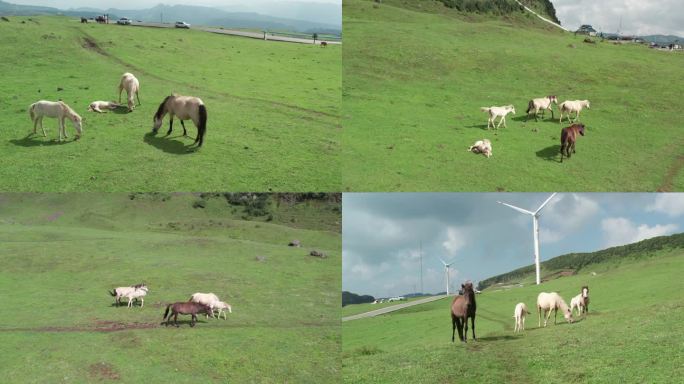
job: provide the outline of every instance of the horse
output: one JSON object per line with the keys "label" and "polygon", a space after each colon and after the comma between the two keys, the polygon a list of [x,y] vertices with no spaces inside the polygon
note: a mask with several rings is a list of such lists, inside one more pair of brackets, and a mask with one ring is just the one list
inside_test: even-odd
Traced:
{"label": "horse", "polygon": [[573,122],[571,119],[571,111],[576,113],[575,121],[578,121],[581,110],[585,107],[590,110],[590,102],[587,100],[577,100],[571,101],[567,100],[559,105],[560,114],[560,118],[559,123],[562,123],[563,113],[566,112],[567,114],[568,120],[571,124]]}
{"label": "horse", "polygon": [[134,94],[138,101],[138,105],[141,105],[139,98],[139,89],[140,87],[138,79],[131,73],[124,73],[120,79],[120,83],[118,87],[119,97],[118,102],[121,103],[121,92],[125,89],[127,93],[127,103],[129,111],[131,111],[134,109],[135,105],[133,98]]}
{"label": "horse", "polygon": [[471,282],[467,282],[461,285],[463,291],[463,295],[457,295],[452,302],[451,307],[452,331],[452,342],[455,342],[455,331],[458,326],[459,339],[463,342],[467,342],[467,333],[468,327],[467,322],[468,318],[471,318],[473,340],[476,340],[475,329],[475,322],[476,306],[474,290]]}
{"label": "horse", "polygon": [[491,142],[487,139],[482,139],[484,140],[479,140],[474,143],[473,145],[468,148],[468,152],[478,153],[482,153],[484,155],[488,158],[492,155],[492,149]]}
{"label": "horse", "polygon": [[588,295],[588,286],[582,286],[581,293],[574,297],[571,301],[571,311],[577,308],[578,312],[578,315],[586,314],[588,311],[589,296]]}
{"label": "horse", "polygon": [[589,290],[588,286],[583,286],[581,290],[583,299],[584,299],[584,309],[585,313],[588,312],[589,298]]}
{"label": "horse", "polygon": [[[166,320],[166,326],[168,326],[168,322],[170,321],[171,317],[174,317],[174,325],[178,328],[177,320],[178,314],[183,314],[185,315],[190,314],[192,318],[190,326],[194,327],[197,317],[196,318],[197,313],[204,313],[208,315],[213,313],[210,307],[206,305],[200,303],[190,302],[177,302],[172,304],[168,304],[164,313],[163,320]],[[169,314],[170,309],[171,313]]]}
{"label": "horse", "polygon": [[544,118],[544,114],[545,110],[550,110],[552,115],[552,120],[554,116],[553,114],[552,103],[556,104],[558,103],[556,95],[551,95],[541,98],[537,98],[533,99],[528,102],[528,107],[526,111],[527,115],[526,122],[529,118],[530,111],[534,110],[535,121],[538,121],[538,113],[540,109],[542,112],[542,119]]}
{"label": "horse", "polygon": [[46,137],[45,129],[42,124],[43,116],[58,118],[59,128],[59,141],[62,141],[62,136],[67,139],[68,137],[65,130],[64,120],[68,118],[72,123],[77,132],[76,136],[76,140],[80,138],[82,134],[82,118],[70,107],[62,101],[55,102],[42,100],[32,104],[29,108],[29,114],[34,126],[33,130],[33,134],[36,134],[37,125],[40,125],[44,137]]}
{"label": "horse", "polygon": [[546,326],[552,310],[554,310],[555,315],[554,324],[556,324],[557,314],[559,308],[560,308],[565,318],[569,323],[573,323],[572,315],[570,310],[566,303],[559,294],[555,292],[547,293],[543,292],[538,295],[537,302],[537,306],[539,321],[539,327],[541,327],[541,312],[543,309],[545,318],[544,327]]}
{"label": "horse", "polygon": [[530,314],[526,305],[522,302],[517,304],[514,310],[515,325],[514,332],[518,332],[524,330],[525,326],[525,318],[527,314]]}
{"label": "horse", "polygon": [[218,316],[219,320],[222,312],[224,316],[224,320],[226,320],[227,319],[225,311],[227,309],[229,313],[232,313],[232,309],[231,305],[221,301],[219,301],[215,303],[213,309],[218,309]]}
{"label": "horse", "polygon": [[88,19],[84,17],[81,17],[80,20],[81,23],[88,23]]}
{"label": "horse", "polygon": [[501,117],[499,123],[496,127],[497,130],[503,121],[504,127],[506,127],[505,117],[508,113],[512,113],[515,115],[516,113],[513,105],[503,106],[499,107],[495,106],[489,107],[480,107],[481,111],[488,113],[489,117],[487,127],[488,130],[491,122],[492,127],[494,127],[496,117]]}
{"label": "horse", "polygon": [[118,108],[122,106],[122,105],[112,101],[95,101],[91,103],[90,104],[88,110],[89,111],[91,111],[101,113],[107,113],[101,110],[106,109],[113,110]]}
{"label": "horse", "polygon": [[572,153],[576,153],[575,146],[577,138],[578,132],[581,136],[585,136],[585,126],[582,124],[574,124],[570,126],[563,128],[561,132],[561,146],[560,150],[561,156],[561,163],[563,162],[563,158],[564,154],[567,158],[571,158],[571,149]]}
{"label": "horse", "polygon": [[213,310],[216,304],[220,302],[220,299],[213,293],[202,293],[198,292],[191,295],[189,302],[194,302],[202,304],[207,305],[212,309],[212,318],[213,316]]}
{"label": "horse", "polygon": [[144,305],[144,297],[148,292],[148,288],[144,286],[142,287],[134,287],[133,291],[130,291],[122,297],[124,297],[129,298],[127,307],[132,307],[132,303],[134,299],[138,299],[138,297],[141,301],[141,309]]}
{"label": "horse", "polygon": [[321,43],[320,41],[320,47],[323,48],[327,47],[328,43],[326,41],[322,41]]}
{"label": "horse", "polygon": [[201,147],[202,145],[206,130],[207,116],[206,108],[202,100],[196,97],[188,96],[183,96],[175,95],[168,96],[163,100],[154,116],[153,133],[157,133],[162,124],[163,119],[166,114],[170,114],[170,118],[169,129],[166,135],[171,135],[174,116],[178,117],[183,128],[183,135],[187,136],[184,120],[191,119],[197,128],[198,132],[194,144],[198,144],[197,148]]}
{"label": "horse", "polygon": [[132,286],[124,287],[118,287],[108,292],[111,296],[115,297],[115,302],[117,306],[120,304],[120,299],[123,297],[139,288],[143,288],[147,289],[147,285],[143,282]]}

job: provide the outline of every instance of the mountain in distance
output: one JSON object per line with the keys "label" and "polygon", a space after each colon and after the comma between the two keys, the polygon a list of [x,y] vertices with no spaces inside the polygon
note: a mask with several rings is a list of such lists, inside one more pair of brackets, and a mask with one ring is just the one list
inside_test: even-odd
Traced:
{"label": "mountain in distance", "polygon": [[679,36],[671,35],[663,35],[657,34],[659,35],[651,35],[641,36],[642,39],[649,42],[653,42],[658,44],[667,45],[671,44],[676,43],[681,45],[684,44],[684,38]]}
{"label": "mountain in distance", "polygon": [[284,1],[276,2],[272,1],[260,2],[242,2],[238,4],[229,5],[218,7],[227,12],[252,12],[274,17],[284,18],[298,20],[314,20],[317,22],[336,26],[341,29],[342,21],[342,8],[341,4],[320,3],[319,2],[296,1]]}

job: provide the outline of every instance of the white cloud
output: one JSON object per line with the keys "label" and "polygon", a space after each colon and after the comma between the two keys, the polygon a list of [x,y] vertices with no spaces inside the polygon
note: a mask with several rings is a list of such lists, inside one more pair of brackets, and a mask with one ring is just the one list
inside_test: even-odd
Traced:
{"label": "white cloud", "polygon": [[651,212],[660,212],[672,217],[677,217],[684,214],[684,194],[680,193],[657,193],[654,202],[646,207],[646,211]]}
{"label": "white cloud", "polygon": [[540,221],[540,241],[547,243],[559,241],[581,228],[591,220],[599,211],[599,204],[585,195],[571,194],[562,194],[550,201],[548,205],[542,213],[542,218]]}
{"label": "white cloud", "polygon": [[616,218],[609,218],[602,220],[601,227],[604,233],[604,245],[607,247],[622,245],[636,242],[654,237],[672,234],[678,230],[678,225],[674,224],[658,224],[654,226],[649,226],[645,224],[637,225],[626,218],[618,217]]}
{"label": "white cloud", "polygon": [[465,246],[466,242],[466,238],[464,234],[458,228],[454,227],[448,227],[446,231],[447,240],[442,243],[442,245],[449,255],[454,256],[458,250]]}

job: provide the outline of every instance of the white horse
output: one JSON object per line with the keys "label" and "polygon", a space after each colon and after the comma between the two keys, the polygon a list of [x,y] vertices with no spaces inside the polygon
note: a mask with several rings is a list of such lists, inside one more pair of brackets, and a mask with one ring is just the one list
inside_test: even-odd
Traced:
{"label": "white horse", "polygon": [[231,305],[222,301],[219,301],[215,303],[215,305],[212,310],[212,314],[213,314],[213,310],[216,309],[218,310],[218,318],[220,318],[221,314],[222,312],[224,316],[224,320],[226,320],[227,319],[225,311],[227,309],[229,313],[232,313],[232,309]]}
{"label": "white horse", "polygon": [[55,102],[42,100],[32,104],[29,108],[29,114],[34,126],[33,129],[33,134],[36,134],[36,129],[38,125],[40,125],[44,138],[46,133],[42,123],[43,117],[47,116],[48,117],[57,118],[59,125],[59,141],[62,141],[62,137],[68,138],[65,129],[65,119],[70,119],[77,132],[76,139],[80,138],[82,134],[82,118],[71,108],[68,105],[61,101]]}
{"label": "white horse", "polygon": [[[193,294],[188,301],[194,302],[202,304],[209,306],[212,310],[213,315],[213,311],[221,301],[214,293],[202,293],[198,292]],[[208,319],[208,314],[206,316]]]}
{"label": "white horse", "polygon": [[148,292],[148,288],[144,286],[140,287],[137,287],[123,296],[124,297],[128,298],[128,307],[132,307],[132,303],[134,299],[138,299],[138,297],[141,301],[141,309],[144,305],[144,297],[147,293]]}
{"label": "white horse", "polygon": [[554,324],[556,324],[557,314],[558,309],[560,308],[565,318],[569,323],[573,322],[571,311],[562,297],[555,292],[547,293],[543,292],[538,295],[537,303],[537,307],[539,318],[539,327],[541,327],[541,312],[543,309],[545,318],[544,327],[546,326],[552,310],[554,310],[555,315]]}
{"label": "white horse", "polygon": [[557,96],[551,95],[546,97],[540,98],[536,98],[529,101],[528,105],[528,109],[526,111],[527,115],[526,122],[528,118],[529,120],[529,115],[532,110],[534,110],[535,117],[535,121],[538,121],[538,113],[540,109],[542,112],[542,119],[544,118],[544,114],[545,110],[550,110],[552,115],[552,120],[554,116],[553,114],[552,103],[557,104]]}
{"label": "white horse", "polygon": [[489,116],[487,128],[488,130],[491,122],[492,127],[494,127],[496,117],[501,117],[499,123],[496,127],[497,130],[503,121],[504,127],[506,126],[505,118],[507,114],[512,113],[515,115],[515,110],[513,105],[503,106],[499,107],[495,106],[489,107],[480,107],[481,111],[488,113]]}
{"label": "white horse", "polygon": [[491,142],[487,139],[482,139],[484,140],[479,140],[477,141],[471,146],[468,149],[469,152],[480,153],[484,154],[488,159],[492,154],[492,149]]}
{"label": "white horse", "polygon": [[578,121],[581,110],[584,108],[590,109],[590,102],[587,100],[575,100],[573,101],[567,100],[559,105],[560,114],[560,118],[559,122],[562,123],[563,113],[567,113],[568,122],[572,123],[571,116],[571,112],[575,112],[576,114],[574,121]]}
{"label": "white horse", "polygon": [[140,88],[138,79],[134,75],[130,73],[124,73],[121,78],[120,83],[118,88],[119,94],[119,105],[121,102],[121,92],[125,89],[127,93],[127,103],[129,111],[133,110],[135,105],[134,100],[134,94],[138,101],[138,105],[141,105],[139,98],[139,88]]}
{"label": "white horse", "polygon": [[107,113],[101,110],[106,109],[113,110],[118,108],[122,106],[122,105],[112,101],[95,101],[91,103],[90,104],[88,110],[89,111],[91,111],[101,113]]}
{"label": "white horse", "polygon": [[518,332],[525,329],[525,318],[527,314],[530,314],[526,305],[522,302],[517,304],[514,311],[515,325],[514,332]]}
{"label": "white horse", "polygon": [[206,130],[207,116],[206,108],[203,102],[200,98],[188,96],[173,95],[167,97],[163,100],[154,116],[153,133],[157,132],[161,126],[164,116],[168,113],[170,116],[169,129],[166,136],[171,135],[174,116],[178,117],[184,130],[184,136],[187,136],[184,120],[191,119],[199,131],[194,143],[201,147]]}
{"label": "white horse", "polygon": [[571,309],[571,313],[576,307],[577,311],[579,317],[584,311],[584,299],[582,295],[582,292],[571,299],[571,303],[570,305]]}
{"label": "white horse", "polygon": [[147,287],[145,283],[141,283],[133,286],[122,287],[118,287],[114,289],[111,291],[109,291],[110,295],[115,297],[115,302],[117,306],[120,304],[120,300],[121,298],[126,296],[130,293],[134,292],[137,288],[143,288],[147,289]]}

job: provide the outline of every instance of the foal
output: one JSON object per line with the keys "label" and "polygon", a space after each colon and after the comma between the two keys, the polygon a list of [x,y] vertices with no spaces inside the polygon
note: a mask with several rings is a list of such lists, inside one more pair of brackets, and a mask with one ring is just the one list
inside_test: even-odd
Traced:
{"label": "foal", "polygon": [[578,133],[582,136],[586,135],[585,134],[585,126],[582,124],[574,124],[570,126],[563,128],[561,132],[561,147],[560,151],[561,155],[561,164],[563,160],[564,153],[567,158],[572,157],[570,152],[572,149],[572,153],[576,153],[575,146],[576,141]]}
{"label": "foal", "polygon": [[550,110],[552,115],[552,120],[554,117],[552,103],[557,104],[557,98],[554,94],[543,98],[536,98],[529,101],[528,105],[526,121],[529,119],[529,113],[534,110],[535,121],[538,121],[538,113],[540,109],[542,112],[542,119],[544,118],[544,114],[545,110]]}
{"label": "foal", "polygon": [[76,139],[80,138],[82,134],[82,118],[70,107],[62,101],[54,102],[42,100],[32,104],[29,108],[29,114],[34,126],[33,129],[33,134],[36,134],[36,129],[39,124],[40,126],[44,137],[47,135],[42,124],[43,116],[58,118],[59,128],[59,141],[62,141],[62,137],[68,138],[65,128],[65,118],[71,120],[77,132]]}
{"label": "foal", "polygon": [[475,329],[475,322],[476,306],[474,290],[471,282],[467,282],[462,285],[463,295],[456,296],[453,301],[451,307],[452,329],[452,343],[455,339],[455,331],[458,326],[459,338],[462,342],[467,342],[467,333],[468,327],[467,322],[468,318],[471,318],[473,340],[476,340]]}
{"label": "foal", "polygon": [[[507,114],[511,113],[515,115],[516,113],[513,105],[503,106],[499,107],[495,106],[491,107],[481,107],[481,111],[486,112],[489,114],[487,129],[489,129],[490,124],[497,129],[498,129],[502,122],[503,122],[505,129],[506,125],[505,118]],[[501,117],[498,125],[494,126],[496,117]]]}

